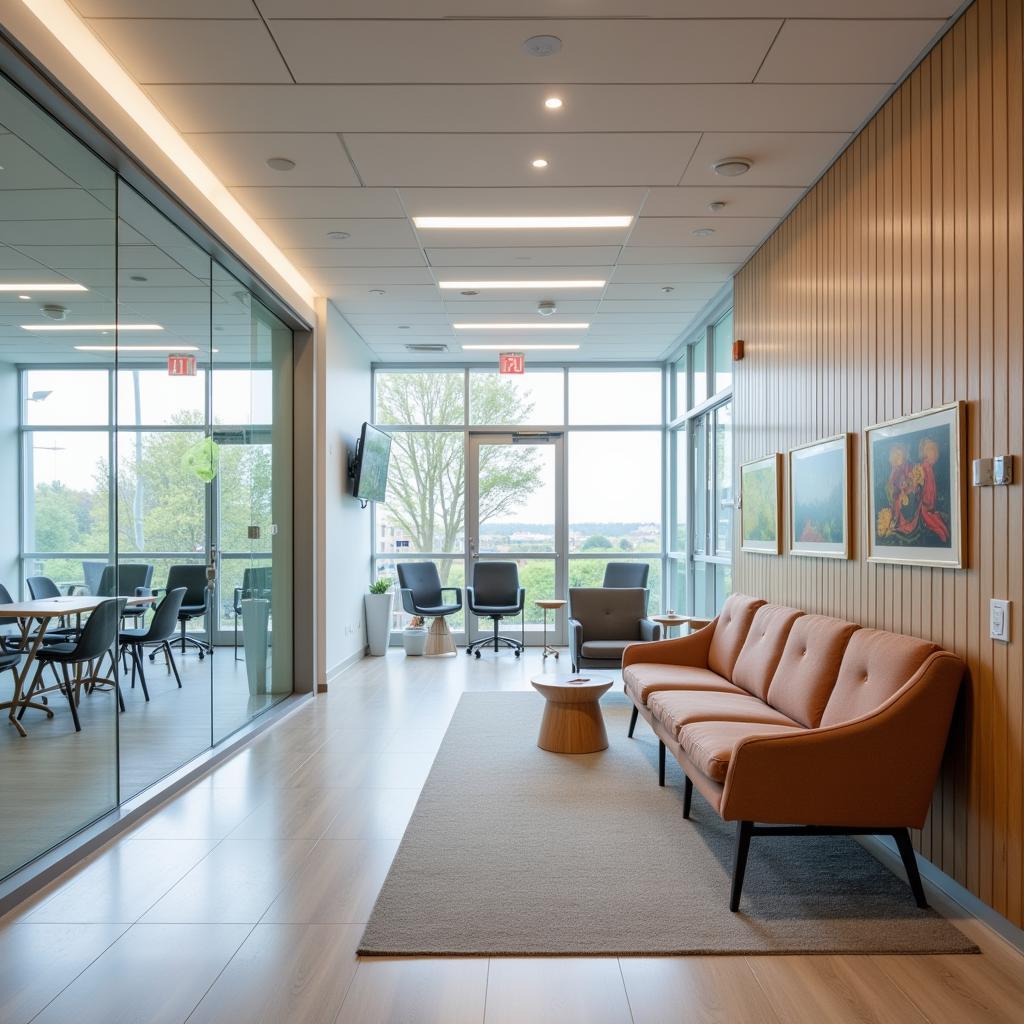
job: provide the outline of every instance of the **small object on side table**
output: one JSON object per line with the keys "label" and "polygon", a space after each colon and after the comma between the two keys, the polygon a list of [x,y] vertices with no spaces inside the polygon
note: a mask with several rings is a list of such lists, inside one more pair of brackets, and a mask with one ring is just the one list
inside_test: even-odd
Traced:
{"label": "small object on side table", "polygon": [[532,679],[531,683],[546,699],[544,712],[537,744],[542,749],[556,753],[575,754],[590,753],[606,749],[608,745],[607,733],[598,700],[612,685],[612,679],[599,672],[585,671],[573,674],[544,674]]}
{"label": "small object on side table", "polygon": [[543,637],[542,635],[543,648],[542,661],[546,661],[546,658],[551,654],[555,659],[559,659],[559,651],[555,648],[549,645],[546,638],[547,630],[547,613],[549,609],[556,611],[566,605],[567,601],[563,599],[544,599],[534,601],[535,606],[543,609]]}

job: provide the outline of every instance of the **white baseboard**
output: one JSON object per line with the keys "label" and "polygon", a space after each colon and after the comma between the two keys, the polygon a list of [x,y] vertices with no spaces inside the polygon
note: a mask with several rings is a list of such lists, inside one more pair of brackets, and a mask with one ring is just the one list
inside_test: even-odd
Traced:
{"label": "white baseboard", "polygon": [[347,657],[327,671],[325,681],[328,686],[346,671],[366,657],[366,648],[357,651]]}
{"label": "white baseboard", "polygon": [[[936,893],[940,895],[940,902],[952,902],[1018,950],[1024,953],[1024,931],[1002,916],[925,858],[916,855],[920,874],[930,899]],[[901,878],[906,878],[901,859],[892,840],[877,836],[855,837],[865,849]]]}

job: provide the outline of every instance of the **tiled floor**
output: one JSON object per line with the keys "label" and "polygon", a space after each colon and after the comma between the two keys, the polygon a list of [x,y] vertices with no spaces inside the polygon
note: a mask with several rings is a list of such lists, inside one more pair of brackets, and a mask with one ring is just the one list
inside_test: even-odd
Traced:
{"label": "tiled floor", "polygon": [[408,660],[399,652],[362,662],[333,685],[331,693],[303,707],[220,768],[0,923],[0,1022],[122,1022],[307,1024],[421,1022],[493,1024],[721,1022],[725,1024],[916,1022],[959,1024],[1018,1021],[1024,1000],[1024,958],[973,921],[962,925],[983,946],[983,956],[515,959],[395,959],[356,961],[354,950],[456,702],[465,690],[527,689],[540,655],[531,650],[525,658]]}

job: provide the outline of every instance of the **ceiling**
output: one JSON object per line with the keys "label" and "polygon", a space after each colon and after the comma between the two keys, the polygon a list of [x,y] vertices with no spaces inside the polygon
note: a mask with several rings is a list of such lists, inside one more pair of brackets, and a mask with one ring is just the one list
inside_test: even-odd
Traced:
{"label": "ceiling", "polygon": [[[462,360],[465,343],[580,343],[578,353],[549,353],[550,359],[643,360],[663,358],[903,75],[959,5],[953,0],[550,0],[531,5],[500,0],[74,0],[89,25],[318,291],[330,298],[381,361],[415,360],[407,344],[443,342],[449,351],[429,360]],[[630,226],[610,229],[417,230],[415,216],[628,214]],[[607,281],[600,289],[548,288],[501,290],[478,287],[472,297],[437,287],[441,280],[582,279]],[[589,322],[587,330],[478,332],[452,329],[453,322],[542,322],[536,311],[541,300],[555,300],[559,311],[547,321]],[[551,56],[531,57],[521,44],[536,34],[557,36],[562,48]],[[744,157],[752,166],[741,178],[720,177],[712,165],[726,157]],[[273,170],[266,162],[277,156],[295,162],[292,170]],[[546,109],[548,97],[561,98],[561,109]]]}

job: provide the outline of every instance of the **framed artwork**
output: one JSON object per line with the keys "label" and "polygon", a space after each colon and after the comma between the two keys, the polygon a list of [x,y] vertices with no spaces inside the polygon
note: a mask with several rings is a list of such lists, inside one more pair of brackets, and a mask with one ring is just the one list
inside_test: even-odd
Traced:
{"label": "framed artwork", "polygon": [[850,435],[842,434],[793,448],[788,453],[788,508],[790,551],[792,555],[827,557],[846,559],[850,557],[850,489],[849,485]]}
{"label": "framed artwork", "polygon": [[741,550],[748,552],[777,555],[782,553],[781,482],[782,454],[776,453],[761,459],[740,466],[741,503],[740,508],[741,530]]}
{"label": "framed artwork", "polygon": [[877,562],[959,568],[963,567],[963,526],[965,514],[963,463],[965,408],[963,401],[868,427],[865,432],[867,560]]}

